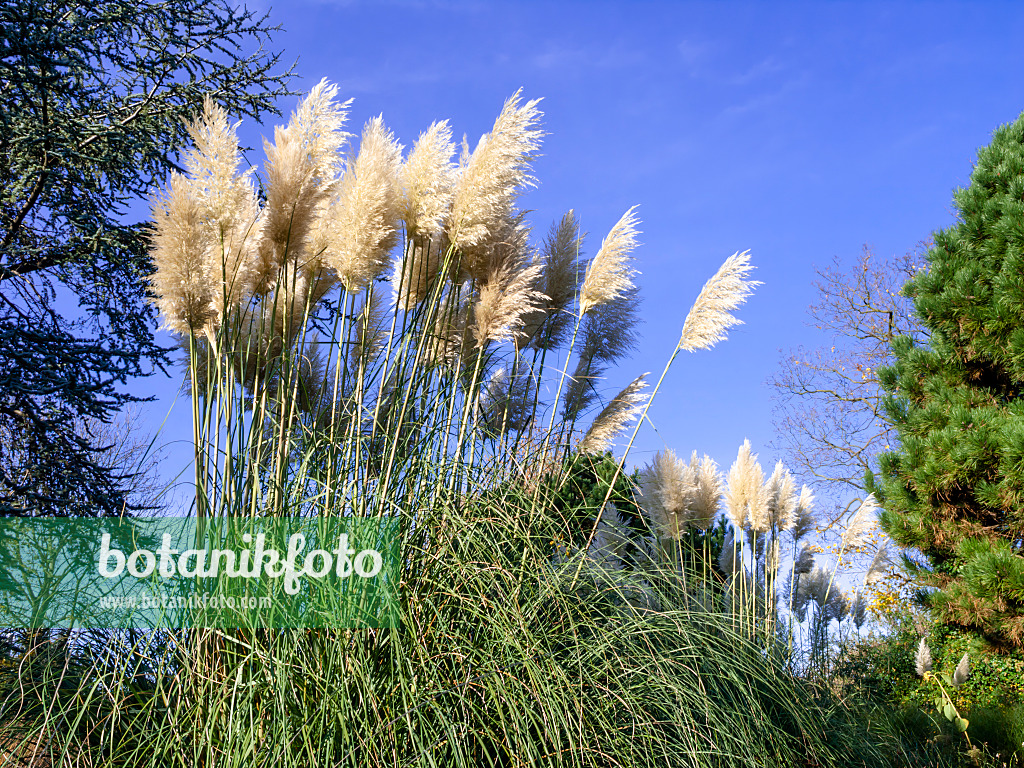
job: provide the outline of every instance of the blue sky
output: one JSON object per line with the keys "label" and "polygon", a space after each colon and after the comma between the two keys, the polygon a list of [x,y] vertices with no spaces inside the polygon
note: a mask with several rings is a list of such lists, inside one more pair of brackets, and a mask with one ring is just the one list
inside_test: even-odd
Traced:
{"label": "blue sky", "polygon": [[[806,307],[815,300],[814,271],[834,258],[851,265],[865,243],[882,256],[907,252],[931,232],[952,222],[951,192],[969,181],[972,159],[998,125],[1015,120],[1024,108],[1024,3],[550,2],[343,2],[291,0],[274,5],[256,3],[284,28],[274,39],[288,61],[297,60],[295,89],[305,90],[325,76],[353,100],[350,131],[379,113],[407,147],[434,120],[449,119],[457,136],[467,133],[471,143],[489,129],[505,98],[521,87],[527,99],[541,97],[547,137],[534,169],[539,185],[522,199],[539,237],[566,210],[573,207],[590,235],[588,255],[626,209],[638,204],[642,234],[637,256],[645,320],[638,354],[613,373],[608,387],[615,391],[644,370],[659,373],[677,341],[686,311],[707,278],[735,251],[749,249],[762,285],[738,314],[743,321],[717,349],[679,357],[649,415],[659,431],[645,428],[631,460],[640,464],[665,445],[684,455],[698,449],[727,468],[745,437],[766,465],[774,462],[771,391],[765,383],[786,348],[830,344],[806,324]],[[162,397],[145,415],[151,429],[160,424],[177,384],[153,378],[141,387]],[[189,439],[189,404],[181,398],[159,440]],[[249,124],[240,133],[251,147],[273,129]],[[280,105],[287,115],[298,100]]]}

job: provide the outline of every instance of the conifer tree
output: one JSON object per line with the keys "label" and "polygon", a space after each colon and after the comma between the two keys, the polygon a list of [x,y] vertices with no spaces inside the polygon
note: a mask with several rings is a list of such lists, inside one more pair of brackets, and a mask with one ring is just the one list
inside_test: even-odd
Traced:
{"label": "conifer tree", "polygon": [[279,55],[265,48],[274,29],[264,16],[228,0],[104,0],[87,4],[65,0],[7,0],[0,5],[0,515],[77,515],[120,514],[133,508],[131,488],[139,479],[115,464],[111,445],[103,440],[105,427],[123,406],[137,399],[129,390],[130,380],[158,371],[170,361],[169,351],[155,339],[156,311],[146,296],[146,278],[154,269],[147,253],[149,225],[134,222],[130,204],[143,199],[179,165],[178,151],[189,138],[185,121],[200,112],[207,95],[233,114],[254,118],[274,112],[277,98],[287,92],[288,73],[278,66]]}
{"label": "conifer tree", "polygon": [[867,485],[883,500],[882,526],[898,545],[919,550],[926,562],[909,563],[925,589],[924,599],[940,622],[968,628],[1005,647],[1024,648],[1024,299],[1024,114],[1016,122],[998,128],[990,145],[980,150],[968,186],[953,193],[958,222],[936,233],[927,269],[918,273],[904,288],[930,337],[924,346],[905,336],[893,341],[894,364],[879,373],[885,392],[885,414],[898,433],[900,447],[880,456],[878,477],[867,476]]}

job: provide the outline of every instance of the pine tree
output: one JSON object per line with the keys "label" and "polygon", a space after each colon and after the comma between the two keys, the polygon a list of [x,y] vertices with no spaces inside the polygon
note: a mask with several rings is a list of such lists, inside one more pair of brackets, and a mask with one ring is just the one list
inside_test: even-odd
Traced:
{"label": "pine tree", "polygon": [[136,399],[126,388],[133,378],[151,374],[169,363],[169,350],[155,340],[156,311],[146,299],[146,278],[154,270],[148,254],[148,225],[130,222],[130,203],[143,199],[179,164],[178,152],[188,137],[185,120],[200,112],[207,94],[233,114],[255,118],[275,110],[276,99],[287,92],[288,72],[279,71],[278,55],[264,48],[274,30],[265,17],[229,0],[105,0],[89,3],[60,0],[6,0],[0,7],[0,514],[116,515],[132,508],[130,488],[138,480],[114,465],[110,444],[103,443],[103,429],[124,405]]}
{"label": "pine tree", "polygon": [[930,336],[926,345],[917,345],[907,336],[893,340],[894,365],[879,372],[885,395],[883,416],[897,429],[900,447],[880,456],[878,477],[867,477],[869,490],[875,490],[884,504],[881,525],[897,544],[920,551],[925,560],[909,564],[924,588],[923,599],[941,623],[968,628],[1000,646],[1024,648],[1024,360],[1024,115],[994,132],[992,143],[979,151],[969,186],[953,193],[958,222],[936,233],[926,268],[904,286]]}

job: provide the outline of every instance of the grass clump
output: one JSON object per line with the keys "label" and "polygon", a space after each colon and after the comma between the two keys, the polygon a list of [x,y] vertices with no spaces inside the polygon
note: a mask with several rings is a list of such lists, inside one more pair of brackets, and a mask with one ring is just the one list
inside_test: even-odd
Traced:
{"label": "grass clump", "polygon": [[[508,99],[490,134],[455,164],[447,123],[431,125],[407,156],[379,118],[366,124],[358,151],[345,157],[347,107],[328,83],[319,84],[269,144],[259,191],[241,167],[233,127],[213,103],[191,127],[196,147],[154,206],[154,292],[165,323],[180,336],[187,363],[195,439],[195,516],[238,519],[271,515],[384,517],[396,520],[400,542],[400,620],[395,628],[279,630],[253,628],[83,634],[59,647],[58,663],[27,693],[24,668],[5,678],[3,733],[54,759],[98,766],[823,766],[884,764],[877,742],[824,690],[795,678],[791,634],[776,618],[779,595],[802,593],[794,565],[787,582],[779,554],[783,532],[796,552],[810,500],[778,469],[766,487],[737,479],[728,512],[754,523],[713,529],[722,487],[713,464],[667,457],[661,472],[628,477],[627,454],[650,402],[639,376],[608,400],[603,377],[630,351],[638,307],[632,258],[639,223],[631,208],[612,229],[591,261],[583,256],[584,237],[570,212],[536,249],[517,203],[540,139],[538,102]],[[706,349],[723,339],[752,286],[748,255],[731,256],[700,292],[653,396],[679,352]],[[728,568],[695,566],[706,541],[694,531],[717,531],[716,557],[730,556]],[[625,453],[618,460],[601,453],[635,422]]]}

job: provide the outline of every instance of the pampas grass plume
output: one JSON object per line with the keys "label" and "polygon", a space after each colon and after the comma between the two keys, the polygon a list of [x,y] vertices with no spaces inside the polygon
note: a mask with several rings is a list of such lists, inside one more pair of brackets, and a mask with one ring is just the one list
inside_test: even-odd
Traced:
{"label": "pampas grass plume", "polygon": [[733,255],[725,261],[714,276],[707,281],[686,317],[678,347],[690,352],[702,349],[708,349],[726,338],[728,328],[742,322],[729,313],[741,305],[760,282],[745,279],[753,268],[749,261],[749,250]]}
{"label": "pampas grass plume", "polygon": [[401,146],[385,126],[380,116],[369,120],[363,131],[358,154],[340,181],[337,197],[329,212],[333,236],[325,254],[325,260],[337,273],[346,290],[353,292],[361,290],[380,274],[388,264],[390,252],[398,240],[398,225],[402,204],[402,197],[399,177],[401,165]]}
{"label": "pampas grass plume", "polygon": [[929,648],[924,638],[922,638],[919,644],[915,657],[915,668],[917,675],[923,677],[925,673],[931,671],[933,664],[931,653]]}
{"label": "pampas grass plume", "polygon": [[589,310],[611,302],[630,291],[633,286],[633,278],[636,273],[631,267],[631,253],[637,243],[637,219],[634,206],[628,210],[612,228],[603,241],[601,247],[588,267],[580,294],[580,316],[585,315]]}
{"label": "pampas grass plume", "polygon": [[597,454],[611,447],[615,438],[641,411],[646,400],[646,396],[642,391],[647,385],[645,379],[648,374],[642,374],[623,389],[598,415],[578,445],[581,453]]}
{"label": "pampas grass plume", "polygon": [[539,100],[533,100],[521,105],[521,91],[517,91],[504,105],[491,132],[483,137],[471,155],[465,147],[452,200],[448,225],[449,236],[453,247],[462,250],[483,244],[514,216],[515,203],[523,187],[534,183],[529,171],[529,161],[539,147],[542,133],[537,127],[541,114],[537,107]]}

